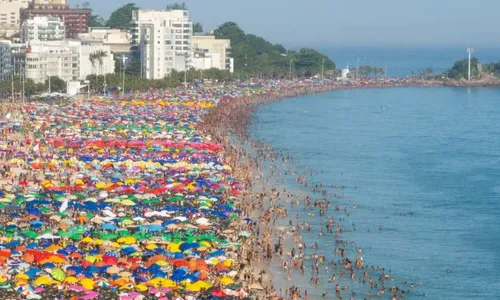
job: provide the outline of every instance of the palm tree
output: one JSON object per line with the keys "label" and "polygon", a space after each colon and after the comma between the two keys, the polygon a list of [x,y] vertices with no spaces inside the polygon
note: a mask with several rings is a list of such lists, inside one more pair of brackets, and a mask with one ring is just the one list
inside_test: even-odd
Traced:
{"label": "palm tree", "polygon": [[104,92],[105,94],[106,84],[106,77],[105,72],[102,71],[103,63],[103,58],[107,57],[108,53],[102,50],[98,50],[95,54],[96,54],[96,59],[98,60],[100,68],[100,72],[98,73],[103,73],[104,79],[103,85],[104,87]]}
{"label": "palm tree", "polygon": [[[95,66],[95,61],[97,58],[96,53],[90,53],[89,56],[89,60],[91,63],[92,67],[91,74],[95,73],[94,72]],[[90,80],[89,82],[89,90],[90,88]],[[97,80],[96,81],[97,83]]]}

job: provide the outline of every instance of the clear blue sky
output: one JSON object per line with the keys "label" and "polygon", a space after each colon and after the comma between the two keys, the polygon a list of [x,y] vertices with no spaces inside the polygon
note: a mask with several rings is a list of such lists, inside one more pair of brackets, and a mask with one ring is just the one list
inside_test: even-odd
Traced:
{"label": "clear blue sky", "polygon": [[[281,43],[288,47],[307,46],[353,46],[357,45],[374,46],[468,46],[499,47],[500,43],[499,35],[500,21],[497,14],[500,10],[500,0],[478,0],[474,1],[456,0],[186,0],[192,21],[202,22],[205,30],[214,29],[223,22],[230,21],[236,22],[247,32],[256,34],[276,43]],[[117,8],[132,1],[124,0],[88,0],[94,12],[106,18]],[[161,9],[173,1],[151,0],[136,0],[135,3],[142,8]],[[86,0],[68,0],[70,4],[81,4]]]}

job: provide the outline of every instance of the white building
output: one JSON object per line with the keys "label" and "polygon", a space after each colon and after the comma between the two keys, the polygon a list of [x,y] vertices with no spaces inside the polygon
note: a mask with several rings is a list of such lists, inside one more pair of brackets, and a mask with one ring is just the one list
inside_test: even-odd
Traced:
{"label": "white building", "polygon": [[232,72],[234,71],[233,66],[232,58],[230,57],[231,53],[231,49],[230,40],[226,39],[216,39],[215,36],[197,35],[192,37],[193,52],[194,52],[193,64],[196,69],[204,69],[215,68]]}
{"label": "white building", "polygon": [[[66,81],[84,80],[89,74],[96,74],[100,75],[108,73],[114,73],[114,59],[108,46],[103,45],[102,42],[84,43],[77,41],[46,41],[45,42],[37,41],[30,42],[26,47],[25,62],[25,68],[26,78],[30,78],[36,83],[44,82],[48,76],[56,76]],[[97,59],[93,65],[89,58],[90,54],[99,51],[106,52],[106,56],[102,58],[102,65]]]}
{"label": "white building", "polygon": [[[88,42],[74,41],[68,41],[68,43],[74,53],[77,53],[79,58],[79,75],[78,79],[83,80],[89,75],[94,74],[99,75],[103,75],[111,73],[114,73],[115,69],[114,54],[110,51],[110,46],[102,44],[104,42],[94,41]],[[93,61],[90,60],[91,54],[100,52],[100,50],[106,55]]]}
{"label": "white building", "polygon": [[20,22],[20,8],[28,8],[29,0],[0,0],[0,36],[9,37],[19,32]]}
{"label": "white building", "polygon": [[163,78],[174,70],[183,71],[191,66],[192,60],[192,22],[189,20],[187,11],[181,10],[157,11],[153,10],[138,10],[133,12],[134,34],[134,42],[139,44],[142,69],[144,76],[149,79],[158,79]]}
{"label": "white building", "polygon": [[20,33],[22,42],[25,43],[32,41],[49,41],[64,40],[66,36],[66,28],[64,23],[59,17],[47,16],[40,16],[25,21],[21,26],[21,33]]}
{"label": "white building", "polygon": [[78,35],[78,39],[85,42],[92,42],[101,41],[105,45],[110,47],[110,51],[115,54],[127,53],[130,52],[131,45],[132,41],[132,36],[130,32],[125,30],[117,29],[112,29],[105,27],[89,27],[89,33],[81,33]]}
{"label": "white building", "polygon": [[40,83],[44,82],[48,76],[56,76],[66,81],[78,80],[79,74],[79,58],[78,53],[74,53],[72,49],[66,41],[47,41],[43,42],[39,41],[34,41],[26,48],[25,69],[26,78],[32,79],[36,83]]}

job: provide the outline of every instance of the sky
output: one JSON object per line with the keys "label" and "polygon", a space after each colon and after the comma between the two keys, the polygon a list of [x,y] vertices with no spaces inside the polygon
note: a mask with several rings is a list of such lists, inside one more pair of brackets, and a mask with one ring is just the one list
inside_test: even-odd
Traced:
{"label": "sky", "polygon": [[[248,33],[252,33],[265,38],[274,43],[280,43],[287,47],[369,46],[386,47],[422,47],[435,46],[466,47],[470,45],[477,47],[500,47],[500,36],[498,31],[500,20],[497,16],[500,9],[500,0],[477,0],[473,1],[457,0],[185,0],[188,6],[191,20],[202,23],[206,31],[214,29],[219,25],[227,21],[233,21]],[[164,9],[166,5],[176,1],[148,0],[67,0],[72,5],[79,4],[88,1],[95,13],[107,19],[112,11],[129,2],[135,2],[140,8],[151,9]]]}

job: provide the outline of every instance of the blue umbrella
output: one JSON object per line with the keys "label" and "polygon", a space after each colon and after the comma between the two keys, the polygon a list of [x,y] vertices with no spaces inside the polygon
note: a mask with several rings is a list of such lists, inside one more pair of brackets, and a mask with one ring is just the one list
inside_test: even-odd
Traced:
{"label": "blue umbrella", "polygon": [[102,224],[101,227],[102,229],[107,230],[116,230],[118,227],[114,224],[108,223],[104,223],[106,224]]}
{"label": "blue umbrella", "polygon": [[41,270],[38,268],[31,268],[26,272],[25,273],[30,279],[36,276]]}

